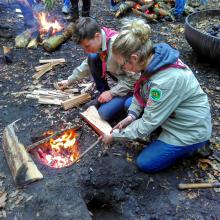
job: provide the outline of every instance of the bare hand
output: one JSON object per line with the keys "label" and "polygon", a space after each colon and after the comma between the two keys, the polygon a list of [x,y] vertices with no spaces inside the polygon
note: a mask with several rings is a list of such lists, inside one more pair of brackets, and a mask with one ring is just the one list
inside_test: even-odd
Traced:
{"label": "bare hand", "polygon": [[69,88],[68,87],[68,80],[63,80],[59,82],[58,81],[58,85],[61,91],[62,90]]}
{"label": "bare hand", "polygon": [[126,118],[121,121],[116,125],[114,126],[111,132],[113,132],[113,130],[118,129],[119,129],[120,132],[123,128],[125,128],[126,127],[133,122],[134,119],[133,119],[129,114]]}
{"label": "bare hand", "polygon": [[103,134],[100,138],[103,142],[103,143],[107,145],[111,143],[112,143],[113,139],[112,134],[108,135],[107,134]]}
{"label": "bare hand", "polygon": [[99,96],[98,101],[101,103],[105,103],[110,101],[110,99],[111,101],[113,97],[110,91],[109,90],[104,92]]}

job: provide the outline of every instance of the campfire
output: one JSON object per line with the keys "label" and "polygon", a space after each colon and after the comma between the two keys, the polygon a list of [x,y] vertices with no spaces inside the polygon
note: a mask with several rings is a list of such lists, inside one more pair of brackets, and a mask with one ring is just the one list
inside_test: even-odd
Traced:
{"label": "campfire", "polygon": [[45,12],[39,12],[34,14],[37,22],[37,25],[26,30],[20,34],[15,38],[15,44],[17,48],[23,48],[27,47],[29,49],[36,49],[38,45],[42,45],[45,50],[49,52],[50,52],[54,51],[57,47],[63,43],[72,36],[72,24],[71,24],[66,27],[60,22],[57,19]]}
{"label": "campfire", "polygon": [[[37,147],[33,150],[35,155],[42,163],[47,165],[53,168],[58,168],[67,167],[73,164],[73,162],[79,158],[79,151],[77,138],[78,134],[77,133],[74,129],[71,129],[66,131],[62,134],[53,139],[52,137],[49,142],[47,142]],[[43,138],[54,134],[54,132],[52,131],[48,131],[43,134]]]}

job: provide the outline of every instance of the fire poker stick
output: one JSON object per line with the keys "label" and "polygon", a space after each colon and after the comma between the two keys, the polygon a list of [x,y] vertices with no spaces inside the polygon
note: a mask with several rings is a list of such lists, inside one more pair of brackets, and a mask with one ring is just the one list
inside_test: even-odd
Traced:
{"label": "fire poker stick", "polygon": [[100,142],[100,139],[99,139],[95,142],[89,147],[81,154],[80,155],[73,163],[72,166],[74,164],[79,160],[92,149]]}
{"label": "fire poker stick", "polygon": [[184,190],[185,189],[197,189],[212,188],[219,188],[220,186],[220,182],[215,182],[213,183],[189,183],[183,184],[185,183],[178,184],[178,189]]}

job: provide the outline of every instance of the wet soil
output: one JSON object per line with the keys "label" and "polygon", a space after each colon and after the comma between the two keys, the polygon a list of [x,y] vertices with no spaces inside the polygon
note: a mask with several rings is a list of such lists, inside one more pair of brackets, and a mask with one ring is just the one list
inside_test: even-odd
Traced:
{"label": "wet soil", "polygon": [[[169,169],[154,175],[146,174],[138,170],[135,164],[135,158],[141,150],[142,146],[127,142],[114,144],[108,149],[99,144],[93,151],[88,154],[78,163],[71,167],[62,169],[52,169],[40,163],[34,158],[33,159],[44,176],[43,180],[36,182],[16,191],[2,148],[0,148],[0,172],[5,174],[5,178],[0,175],[0,183],[8,194],[5,208],[0,209],[0,215],[5,210],[7,219],[27,220],[32,219],[103,219],[107,220],[117,219],[121,220],[146,219],[220,219],[219,201],[220,197],[219,191],[211,189],[178,191],[177,184],[181,182],[204,182],[218,180],[220,173],[209,165],[204,168],[198,158],[194,157],[181,161]],[[50,54],[46,52],[40,47],[36,50],[19,49],[13,48],[13,64],[7,65],[1,59],[0,68],[0,135],[2,144],[3,129],[10,123],[16,120],[21,119],[17,124],[18,129],[16,133],[22,143],[26,146],[31,144],[31,138],[38,136],[49,129],[58,130],[70,124],[82,126],[80,140],[80,152],[97,140],[97,135],[79,116],[83,106],[65,111],[60,107],[48,105],[39,105],[35,100],[26,99],[24,95],[13,95],[14,92],[32,90],[39,84],[47,88],[53,88],[53,83],[58,80],[65,79],[70,75],[73,68],[80,64],[86,56],[81,48],[69,40],[57,50]],[[214,155],[219,156],[220,138],[220,85],[219,64],[214,64],[204,59],[200,59],[192,50],[184,38],[184,23],[161,21],[151,25],[153,32],[153,39],[155,43],[164,41],[179,49],[181,53],[181,59],[191,67],[203,88],[208,95],[212,109],[213,125],[212,146],[214,150]],[[93,0],[91,13],[101,25],[119,29],[120,23],[109,10],[108,0],[101,1]],[[45,74],[38,82],[33,82],[34,67],[39,65],[38,60],[44,58],[61,58],[65,58],[68,62],[63,66],[58,66],[50,73]],[[11,9],[0,5],[0,22],[11,26],[16,34],[24,29],[23,20],[16,17],[16,13]],[[14,47],[14,38],[8,39],[0,38],[0,45]],[[64,17],[61,13],[61,2],[58,0],[55,11],[59,17]],[[214,159],[210,158],[210,164],[214,163]],[[90,80],[85,78],[84,83]]]}

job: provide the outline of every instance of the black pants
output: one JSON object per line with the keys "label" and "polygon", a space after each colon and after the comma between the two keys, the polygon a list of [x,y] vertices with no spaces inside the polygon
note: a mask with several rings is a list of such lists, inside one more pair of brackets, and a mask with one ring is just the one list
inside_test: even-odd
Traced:
{"label": "black pants", "polygon": [[[79,17],[79,9],[78,4],[79,6],[79,0],[71,0],[71,4],[72,6],[71,10],[71,14],[74,19],[78,19]],[[82,16],[84,17],[88,17],[90,13],[91,0],[82,0],[83,4],[82,9]]]}

